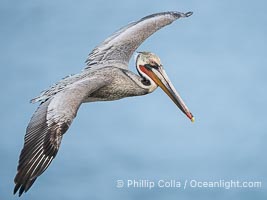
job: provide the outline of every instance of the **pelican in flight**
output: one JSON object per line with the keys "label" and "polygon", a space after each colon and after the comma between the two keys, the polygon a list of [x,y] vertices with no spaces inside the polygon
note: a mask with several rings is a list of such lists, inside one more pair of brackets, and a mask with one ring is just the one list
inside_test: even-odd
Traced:
{"label": "pelican in flight", "polygon": [[37,178],[45,171],[55,157],[59,149],[63,135],[67,131],[76,115],[79,108],[82,103],[98,101],[109,101],[116,100],[127,97],[145,95],[151,93],[159,86],[172,100],[185,115],[192,121],[195,119],[172,84],[164,70],[159,57],[152,53],[148,52],[138,52],[136,60],[136,68],[139,76],[128,70],[128,64],[132,55],[142,42],[155,32],[165,26],[180,18],[189,17],[193,12],[182,13],[180,12],[163,12],[150,15],[129,24],[113,34],[105,40],[90,53],[86,61],[86,67],[81,73],[67,77],[53,85],[48,89],[44,91],[37,97],[31,100],[32,103],[39,102],[41,103],[34,113],[27,127],[24,141],[24,145],[19,158],[19,163],[17,169],[17,173],[14,180],[15,184],[14,195],[19,191],[19,196],[28,191]]}

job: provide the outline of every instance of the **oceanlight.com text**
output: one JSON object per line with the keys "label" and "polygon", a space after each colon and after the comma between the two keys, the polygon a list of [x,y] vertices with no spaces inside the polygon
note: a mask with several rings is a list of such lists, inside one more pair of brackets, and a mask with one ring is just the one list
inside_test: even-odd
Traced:
{"label": "oceanlight.com text", "polygon": [[260,181],[250,181],[228,180],[222,180],[224,179],[213,181],[202,181],[194,179],[179,180],[175,179],[166,180],[166,179],[155,180],[143,179],[129,179],[127,180],[117,180],[116,183],[116,187],[119,188],[142,188],[146,189],[161,188],[171,188],[182,189],[193,188],[191,189],[197,188],[201,188],[205,189],[212,188],[220,188],[228,190],[230,189],[237,188],[261,188],[262,186],[262,182]]}

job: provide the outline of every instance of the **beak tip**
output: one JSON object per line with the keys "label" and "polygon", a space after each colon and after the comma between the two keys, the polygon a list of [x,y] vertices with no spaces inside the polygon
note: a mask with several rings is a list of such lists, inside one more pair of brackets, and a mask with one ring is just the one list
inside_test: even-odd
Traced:
{"label": "beak tip", "polygon": [[193,116],[191,119],[192,124],[194,121],[195,123],[195,118]]}

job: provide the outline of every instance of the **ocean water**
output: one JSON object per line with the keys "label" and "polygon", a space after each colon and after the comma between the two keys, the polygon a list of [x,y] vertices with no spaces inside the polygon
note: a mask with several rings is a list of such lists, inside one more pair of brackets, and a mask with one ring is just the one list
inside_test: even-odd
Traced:
{"label": "ocean water", "polygon": [[[191,17],[177,21],[153,35],[139,47],[138,51],[150,51],[159,55],[167,73],[175,86],[196,118],[195,124],[190,122],[160,89],[146,96],[129,98],[111,102],[99,102],[82,105],[74,122],[64,137],[58,155],[47,170],[20,199],[121,199],[242,199],[267,199],[266,123],[267,79],[267,36],[267,5],[265,1],[258,0],[249,2],[228,0],[224,1],[177,1],[173,0],[163,1],[96,1],[31,1],[0,0],[0,7],[0,54],[1,124],[0,157],[1,162],[0,179],[0,199],[18,199],[12,194],[14,186],[13,182],[27,124],[37,106],[30,104],[29,100],[53,83],[70,74],[76,73],[83,69],[86,56],[97,45],[116,30],[130,22],[152,13],[167,11],[195,12]],[[130,61],[130,70],[135,71],[134,60]]]}

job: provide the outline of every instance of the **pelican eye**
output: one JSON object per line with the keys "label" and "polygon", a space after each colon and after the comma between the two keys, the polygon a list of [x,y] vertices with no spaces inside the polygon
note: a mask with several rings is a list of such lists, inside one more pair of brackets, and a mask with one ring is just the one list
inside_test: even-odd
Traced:
{"label": "pelican eye", "polygon": [[161,66],[157,65],[159,64],[154,61],[152,61],[148,64],[147,65],[151,68],[157,69]]}

